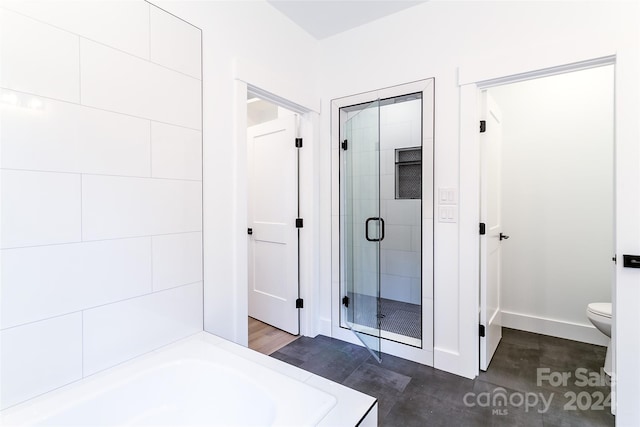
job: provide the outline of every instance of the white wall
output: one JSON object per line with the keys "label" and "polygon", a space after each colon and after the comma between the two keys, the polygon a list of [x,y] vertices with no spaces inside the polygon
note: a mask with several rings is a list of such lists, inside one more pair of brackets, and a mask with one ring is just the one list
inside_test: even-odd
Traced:
{"label": "white wall", "polygon": [[[316,41],[267,3],[263,1],[157,1],[156,4],[196,25],[203,30],[203,90],[204,226],[204,269],[205,329],[233,341],[247,344],[247,258],[246,109],[246,82],[305,107],[308,99],[315,109],[320,102],[316,98]],[[301,232],[301,243],[316,231],[315,214],[306,207],[316,203],[315,190],[301,194],[305,227]],[[309,158],[314,158],[315,143],[307,137],[301,156],[307,167],[301,173],[315,180],[319,179]],[[315,267],[310,266],[302,270],[303,277]],[[306,294],[304,307],[314,296]],[[313,276],[314,289],[318,279]]]}
{"label": "white wall", "polygon": [[[488,2],[431,1],[320,42],[321,58],[320,87],[322,98],[321,209],[321,324],[327,324],[331,318],[331,226],[330,99],[435,76],[435,188],[458,188],[461,176],[467,168],[478,166],[460,158],[462,116],[467,113],[461,109],[461,85],[616,54],[616,156],[619,190],[623,197],[617,200],[616,222],[619,227],[616,237],[617,254],[640,252],[640,228],[636,220],[640,213],[640,202],[638,104],[638,7],[636,2]],[[459,218],[465,218],[465,223],[435,223],[434,342],[434,366],[471,377],[478,373],[477,302],[477,276],[474,272],[476,261],[458,256],[477,247],[478,208],[473,204],[473,196],[460,193]],[[636,424],[640,417],[633,401],[640,392],[640,368],[637,364],[640,354],[640,339],[634,325],[639,324],[640,293],[638,271],[623,269],[618,263],[616,295],[619,341],[618,418],[628,425]],[[470,132],[477,132],[477,123],[469,123]]]}
{"label": "white wall", "polygon": [[586,305],[592,302],[611,301],[613,241],[613,173],[614,127],[613,96],[614,68],[611,65],[491,88],[489,92],[502,110],[502,222],[504,233],[512,237],[503,243],[501,304],[504,325],[549,335],[601,344],[607,344],[607,338],[593,327],[586,317]]}
{"label": "white wall", "polygon": [[1,93],[1,265],[1,408],[7,407],[202,330],[202,219],[200,30],[143,1],[115,2],[6,2],[0,12],[2,51],[0,79]]}

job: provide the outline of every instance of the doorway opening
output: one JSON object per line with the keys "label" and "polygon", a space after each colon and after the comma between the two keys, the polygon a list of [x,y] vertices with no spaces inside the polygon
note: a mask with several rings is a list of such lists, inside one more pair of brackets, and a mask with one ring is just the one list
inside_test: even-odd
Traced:
{"label": "doorway opening", "polygon": [[[502,327],[607,347],[610,339],[591,326],[586,314],[588,304],[596,302],[610,302],[615,279],[614,246],[614,64],[606,63],[509,84],[487,85],[481,89],[484,125],[480,140],[480,222],[485,225],[485,234],[480,236],[480,326],[480,370],[487,370],[500,340]],[[583,366],[576,360],[576,368]]]}
{"label": "doorway opening", "polygon": [[268,354],[293,341],[300,333],[300,311],[302,307],[300,294],[299,254],[300,209],[299,196],[299,151],[302,147],[299,131],[299,114],[250,89],[247,92],[247,185],[248,189],[247,210],[248,225],[247,229],[248,247],[248,327],[249,347]]}

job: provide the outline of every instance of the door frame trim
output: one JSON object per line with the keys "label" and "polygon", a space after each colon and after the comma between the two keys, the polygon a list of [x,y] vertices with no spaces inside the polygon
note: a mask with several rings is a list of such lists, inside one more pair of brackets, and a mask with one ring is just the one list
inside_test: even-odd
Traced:
{"label": "door frame trim", "polygon": [[[330,327],[325,327],[326,333],[335,338],[355,344],[362,345],[351,331],[340,326],[340,247],[339,231],[340,227],[340,187],[339,176],[340,170],[339,125],[340,121],[339,108],[366,102],[372,100],[389,98],[422,91],[423,106],[431,108],[423,108],[423,149],[431,145],[431,150],[423,150],[423,168],[431,164],[431,169],[428,174],[423,173],[423,188],[422,211],[423,236],[428,225],[426,221],[431,221],[432,240],[430,248],[423,244],[422,251],[422,289],[432,289],[433,279],[433,245],[435,241],[433,222],[434,203],[435,199],[434,173],[435,169],[434,161],[435,87],[435,78],[429,78],[407,83],[333,99],[330,107],[331,147],[331,270],[331,316]],[[423,296],[423,333],[422,348],[383,339],[380,346],[382,352],[430,366],[433,366],[433,295]],[[424,198],[425,188],[431,188],[431,197]],[[427,317],[429,328],[424,328]],[[426,266],[425,259],[430,263]],[[427,184],[426,179],[431,180]]]}
{"label": "door frame trim", "polygon": [[[304,298],[305,306],[300,315],[300,335],[315,336],[317,329],[319,290],[319,249],[312,243],[318,241],[320,235],[318,222],[319,212],[319,191],[317,183],[319,151],[319,123],[320,99],[312,88],[298,84],[290,70],[280,68],[277,64],[261,65],[245,60],[235,59],[233,69],[233,134],[229,136],[233,142],[234,173],[229,185],[233,186],[234,199],[229,202],[235,215],[232,224],[234,239],[229,244],[233,257],[233,284],[223,283],[208,284],[205,288],[205,307],[207,298],[207,287],[214,287],[213,297],[226,299],[222,313],[215,314],[215,318],[231,326],[231,334],[223,337],[248,347],[248,253],[247,230],[247,197],[248,185],[246,132],[247,126],[246,101],[249,90],[298,113],[300,118],[298,134],[305,142],[299,158],[301,169],[299,186],[306,190],[301,192],[299,202],[306,221],[304,231],[300,233],[299,243],[300,297]],[[228,288],[223,293],[220,287]]]}
{"label": "door frame trim", "polygon": [[[479,102],[482,91],[492,87],[608,65],[616,65],[617,55],[608,55],[576,62],[508,75],[474,80],[473,75],[459,81],[460,97],[460,204],[467,207],[460,213],[460,239],[459,246],[460,260],[469,259],[480,259],[480,249],[478,228],[480,207],[480,190],[478,184],[480,176],[480,156],[478,124],[481,114]],[[480,307],[479,263],[466,263],[460,262],[458,271],[460,287],[459,312],[458,334],[461,347],[458,353],[452,354],[446,365],[454,369],[449,372],[455,372],[472,379],[479,374],[479,336],[477,332],[477,314]],[[615,380],[612,386],[612,410],[615,406]],[[612,286],[612,299],[615,308],[615,296],[616,280]],[[612,350],[615,355],[615,325],[612,340]],[[615,183],[619,182],[620,176],[615,171]],[[614,151],[618,139],[614,136]],[[614,123],[617,107],[617,103],[614,109]],[[613,89],[617,97],[619,88]],[[615,371],[615,357],[613,358]]]}

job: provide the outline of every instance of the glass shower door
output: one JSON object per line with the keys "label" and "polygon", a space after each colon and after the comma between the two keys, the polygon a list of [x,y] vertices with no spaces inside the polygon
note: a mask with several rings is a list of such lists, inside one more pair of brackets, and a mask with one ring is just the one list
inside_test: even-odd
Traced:
{"label": "glass shower door", "polygon": [[342,315],[343,323],[353,332],[378,360],[380,360],[381,323],[380,308],[380,242],[384,237],[384,222],[380,214],[380,175],[379,100],[370,103],[341,109],[341,219],[342,223],[341,238],[341,281]]}

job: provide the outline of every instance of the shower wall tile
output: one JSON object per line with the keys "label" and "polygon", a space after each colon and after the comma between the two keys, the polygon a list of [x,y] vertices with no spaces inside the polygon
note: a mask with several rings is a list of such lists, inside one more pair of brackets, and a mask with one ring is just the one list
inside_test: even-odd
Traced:
{"label": "shower wall tile", "polygon": [[79,38],[75,35],[7,10],[0,9],[0,38],[2,42],[2,61],[0,61],[0,86],[10,89],[75,102],[79,102]]}
{"label": "shower wall tile", "polygon": [[[39,97],[29,97],[29,103],[36,99],[41,105],[41,110],[31,112],[20,109],[3,109],[0,133],[2,140],[2,168],[136,176],[150,176],[150,121],[128,116],[85,107],[75,104]],[[2,90],[2,96],[24,97],[24,95],[13,91]]]}
{"label": "shower wall tile", "polygon": [[195,27],[166,13],[155,6],[150,7],[151,61],[200,79],[201,75],[201,32]]}
{"label": "shower wall tile", "polygon": [[414,301],[411,300],[411,278],[407,277],[397,276],[385,274],[381,274],[380,277],[381,297],[398,301],[406,302],[410,303]]}
{"label": "shower wall tile", "polygon": [[382,250],[393,250],[412,251],[413,227],[406,225],[395,225],[391,224],[385,226],[385,237],[381,244]]}
{"label": "shower wall tile", "polygon": [[89,375],[135,357],[202,330],[203,313],[202,308],[202,282],[184,286],[84,311],[83,334],[84,374]]}
{"label": "shower wall tile", "polygon": [[81,39],[81,82],[82,104],[86,105],[195,129],[201,129],[201,81],[94,42]]}
{"label": "shower wall tile", "polygon": [[75,313],[5,330],[0,332],[1,349],[0,366],[0,410],[82,378],[82,313]]}
{"label": "shower wall tile", "polygon": [[1,171],[1,220],[2,248],[8,248],[74,242],[80,241],[81,226],[80,209],[80,175],[75,174],[6,170]]}
{"label": "shower wall tile", "polygon": [[388,200],[386,204],[387,214],[385,221],[387,224],[406,225],[418,224],[418,220],[415,216],[415,211],[407,206],[410,201],[406,200]]}
{"label": "shower wall tile", "polygon": [[180,181],[161,179],[136,178],[83,175],[82,194],[83,240],[93,240],[187,232],[202,231],[202,183],[194,181]]}
{"label": "shower wall tile", "polygon": [[63,8],[59,2],[47,0],[3,0],[2,5],[4,7],[84,37],[146,59],[149,59],[149,4],[142,1],[66,1]]}
{"label": "shower wall tile", "polygon": [[61,245],[52,245],[18,249],[4,250],[2,254],[3,268],[1,274],[0,300],[2,304],[1,325],[6,328],[117,301],[151,292],[151,239],[147,237],[135,239],[124,239]]}
{"label": "shower wall tile", "polygon": [[162,178],[202,180],[202,132],[152,121],[151,128],[152,158],[152,176]]}
{"label": "shower wall tile", "polygon": [[420,277],[420,270],[421,262],[419,253],[403,251],[385,250],[381,259],[383,259],[383,272],[387,274],[410,277]]}
{"label": "shower wall tile", "polygon": [[203,280],[202,273],[202,232],[191,233],[175,234],[152,237],[153,269],[153,291],[166,289]]}

